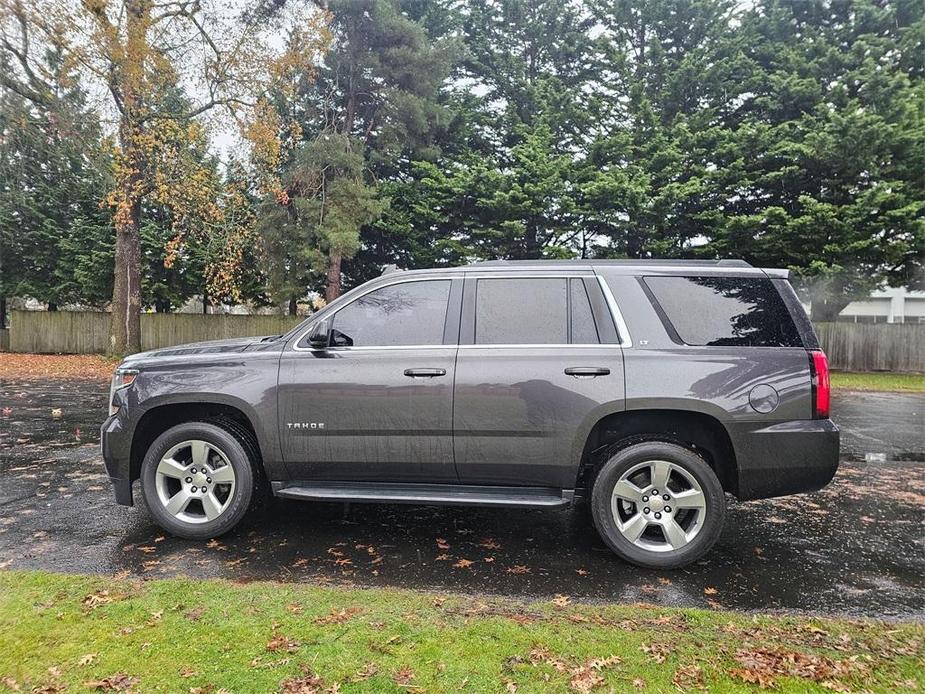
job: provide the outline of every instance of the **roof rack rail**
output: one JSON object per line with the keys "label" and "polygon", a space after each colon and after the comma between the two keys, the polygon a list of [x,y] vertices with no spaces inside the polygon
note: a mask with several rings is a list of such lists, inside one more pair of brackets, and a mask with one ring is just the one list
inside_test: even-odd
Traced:
{"label": "roof rack rail", "polygon": [[564,260],[550,259],[520,260],[489,260],[470,263],[471,266],[490,266],[556,264],[566,264],[570,263],[592,265],[644,265],[667,266],[706,266],[745,267],[750,268],[754,266],[743,260],[738,259],[704,260],[698,259],[568,259]]}

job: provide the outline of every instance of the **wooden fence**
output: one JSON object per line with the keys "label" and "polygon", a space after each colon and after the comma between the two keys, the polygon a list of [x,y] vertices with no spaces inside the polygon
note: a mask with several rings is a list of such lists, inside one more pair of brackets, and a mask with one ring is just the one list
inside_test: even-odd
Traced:
{"label": "wooden fence", "polygon": [[835,322],[831,323],[817,323],[815,327],[822,347],[827,354],[831,367],[839,370],[864,371],[925,372],[925,324],[868,324]]}
{"label": "wooden fence", "polygon": [[[10,318],[10,351],[30,353],[106,353],[109,346],[109,314],[102,312],[68,312],[12,311]],[[278,315],[256,315],[142,314],[141,319],[141,346],[143,351],[191,342],[228,338],[277,334],[285,333],[304,318]]]}
{"label": "wooden fence", "polygon": [[[832,368],[840,370],[873,371],[925,372],[925,325],[833,323],[820,323],[815,326],[823,348],[829,357]],[[46,312],[12,311],[9,333],[9,349],[13,352],[54,353],[104,353],[108,350],[109,328],[109,314],[100,312]],[[141,348],[145,350],[198,341],[285,333],[302,319],[296,317],[273,315],[250,316],[183,314],[143,314],[141,318]]]}

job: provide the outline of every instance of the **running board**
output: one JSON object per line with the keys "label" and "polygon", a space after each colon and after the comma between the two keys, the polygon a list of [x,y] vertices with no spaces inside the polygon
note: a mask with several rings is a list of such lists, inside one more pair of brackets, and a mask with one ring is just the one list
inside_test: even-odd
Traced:
{"label": "running board", "polygon": [[353,482],[312,481],[272,482],[273,491],[276,496],[289,499],[408,504],[551,508],[569,506],[573,499],[575,491],[552,488],[435,484]]}

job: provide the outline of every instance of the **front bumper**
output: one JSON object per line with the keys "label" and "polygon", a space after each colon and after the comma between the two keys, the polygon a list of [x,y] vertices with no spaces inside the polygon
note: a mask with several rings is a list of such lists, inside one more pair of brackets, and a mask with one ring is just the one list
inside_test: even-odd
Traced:
{"label": "front bumper", "polygon": [[738,466],[738,488],[736,496],[743,500],[773,497],[818,490],[827,485],[835,475],[839,461],[839,430],[830,419],[820,420],[802,420],[782,422],[768,426],[757,422],[740,423],[729,428]]}
{"label": "front bumper", "polygon": [[124,424],[117,413],[106,420],[101,427],[101,449],[106,471],[113,485],[116,502],[121,505],[132,506],[133,502],[131,467],[131,438],[124,428]]}

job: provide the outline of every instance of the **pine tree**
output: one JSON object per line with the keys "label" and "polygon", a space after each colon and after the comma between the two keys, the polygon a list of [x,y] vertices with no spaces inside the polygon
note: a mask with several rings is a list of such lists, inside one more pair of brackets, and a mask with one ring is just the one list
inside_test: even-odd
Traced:
{"label": "pine tree", "polygon": [[291,139],[294,129],[298,136],[279,166],[280,187],[267,193],[260,214],[272,293],[288,292],[292,306],[316,281],[321,269],[326,298],[331,301],[341,293],[343,262],[353,257],[362,246],[360,232],[387,211],[389,201],[379,183],[401,179],[414,160],[429,160],[437,153],[432,143],[445,115],[436,97],[449,71],[453,50],[453,42],[430,39],[423,21],[438,21],[424,7],[416,6],[416,18],[408,15],[397,0],[334,0],[327,5],[333,41],[322,63],[310,78],[297,76],[292,94],[278,89],[273,100],[273,111],[278,117],[280,140]]}
{"label": "pine tree", "polygon": [[[89,291],[79,277],[79,269],[84,262],[87,240],[110,237],[113,229],[100,204],[110,182],[106,173],[108,162],[101,145],[101,131],[97,115],[87,107],[85,93],[64,70],[61,55],[51,52],[47,56],[47,72],[55,76],[56,85],[73,84],[61,88],[50,106],[42,107],[9,90],[3,90],[0,114],[0,224],[0,296],[30,297],[45,303],[53,311],[61,304],[79,302],[96,303],[100,297]],[[106,267],[95,270],[107,275]]]}

